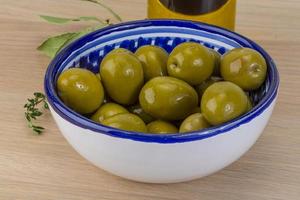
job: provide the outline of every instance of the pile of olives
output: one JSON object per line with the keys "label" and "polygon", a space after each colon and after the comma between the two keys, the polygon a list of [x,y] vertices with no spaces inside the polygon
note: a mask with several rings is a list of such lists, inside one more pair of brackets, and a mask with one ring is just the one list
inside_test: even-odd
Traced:
{"label": "pile of olives", "polygon": [[247,92],[260,88],[266,77],[267,67],[266,62],[262,55],[253,49],[243,48],[237,48],[229,51],[222,56],[218,52],[194,42],[186,42],[176,46],[170,55],[162,48],[150,45],[141,47],[134,53],[126,49],[120,48],[114,50],[105,56],[100,65],[100,72],[95,74],[84,68],[70,68],[61,73],[57,82],[57,88],[58,94],[64,103],[73,110],[103,125],[129,131],[152,133],[182,133],[196,131],[227,122],[248,112],[253,106]]}

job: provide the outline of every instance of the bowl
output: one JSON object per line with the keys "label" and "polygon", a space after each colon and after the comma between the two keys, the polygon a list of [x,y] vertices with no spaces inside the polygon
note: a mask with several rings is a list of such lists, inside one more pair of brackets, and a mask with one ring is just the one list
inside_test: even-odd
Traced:
{"label": "bowl", "polygon": [[[52,115],[61,132],[74,149],[90,162],[106,171],[121,177],[135,181],[153,183],[172,183],[193,180],[216,172],[229,165],[241,157],[256,141],[263,131],[268,122],[273,110],[276,100],[279,81],[278,71],[271,57],[258,45],[252,41],[236,33],[214,26],[196,22],[177,20],[141,20],[114,25],[91,33],[81,38],[64,48],[53,60],[48,67],[45,77],[45,91]],[[183,134],[153,134],[125,131],[116,129],[98,124],[71,110],[61,101],[56,92],[56,81],[60,73],[66,69],[79,66],[95,72],[99,72],[99,64],[105,55],[113,49],[121,47],[134,51],[140,46],[150,44],[160,46],[169,52],[177,45],[186,41],[198,42],[223,54],[232,48],[247,47],[259,51],[266,59],[268,67],[266,81],[259,89],[250,93],[251,98],[255,105],[251,111],[227,123],[200,131]]]}

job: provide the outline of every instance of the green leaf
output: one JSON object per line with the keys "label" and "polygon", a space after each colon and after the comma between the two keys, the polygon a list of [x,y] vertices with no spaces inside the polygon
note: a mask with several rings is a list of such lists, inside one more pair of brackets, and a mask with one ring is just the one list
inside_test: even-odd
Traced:
{"label": "green leaf", "polygon": [[[76,19],[78,20],[79,21],[96,21],[101,23],[104,24],[104,22],[98,18],[93,16],[82,16]],[[74,19],[75,22],[77,20],[75,19]]]}
{"label": "green leaf", "polygon": [[120,16],[109,7],[104,4],[98,0],[83,0],[81,1],[86,1],[97,4],[101,6],[111,13],[119,22],[122,22],[122,20]]}
{"label": "green leaf", "polygon": [[25,116],[28,122],[29,121],[30,123],[31,120],[30,115],[27,113],[25,113]]}
{"label": "green leaf", "polygon": [[45,98],[45,95],[39,92],[35,92],[34,95],[36,98]]}
{"label": "green leaf", "polygon": [[44,131],[42,130],[45,130],[45,128],[39,126],[33,125],[31,126],[33,127],[31,127],[35,133],[40,134]]}
{"label": "green leaf", "polygon": [[58,24],[64,24],[70,22],[87,21],[94,21],[99,22],[103,24],[104,22],[98,18],[93,16],[83,16],[76,18],[68,18],[56,17],[52,16],[40,15],[40,17],[48,22]]}
{"label": "green leaf", "polygon": [[32,113],[35,117],[40,116],[43,114],[41,111],[35,111]]}
{"label": "green leaf", "polygon": [[74,19],[67,18],[57,17],[44,15],[40,15],[40,17],[48,22],[53,23],[61,24],[69,22],[73,20]]}
{"label": "green leaf", "polygon": [[33,127],[33,131],[37,134],[39,135],[42,134],[43,130],[38,129],[34,128]]}
{"label": "green leaf", "polygon": [[67,33],[49,38],[40,45],[37,49],[42,52],[46,55],[51,58],[55,58],[54,57],[61,49],[75,40],[93,31],[104,27],[108,25],[106,24],[101,24],[92,28],[85,29],[79,32],[73,33]]}
{"label": "green leaf", "polygon": [[33,103],[34,103],[34,99],[28,99],[27,98],[28,102]]}
{"label": "green leaf", "polygon": [[46,128],[39,126],[33,125],[31,126],[35,129],[44,130]]}
{"label": "green leaf", "polygon": [[47,102],[44,102],[44,109],[49,109],[49,106]]}
{"label": "green leaf", "polygon": [[44,94],[40,92],[35,92],[34,95],[35,98],[33,99],[26,99],[29,101],[24,105],[25,110],[24,114],[27,121],[28,127],[32,129],[35,133],[41,134],[43,132],[44,128],[33,124],[34,120],[38,120],[36,119],[44,113],[40,109],[41,106],[37,106],[42,104],[45,109],[48,109],[48,105]]}
{"label": "green leaf", "polygon": [[37,49],[45,54],[51,58],[53,58],[62,47],[63,46],[70,40],[79,33],[66,33],[64,34],[52,37],[49,38],[40,45]]}
{"label": "green leaf", "polygon": [[59,52],[66,46],[72,42],[80,37],[81,33],[82,32],[79,32],[77,33],[64,42],[57,51],[56,54]]}
{"label": "green leaf", "polygon": [[109,25],[107,24],[100,24],[100,25],[93,27],[88,28],[83,30],[79,32],[71,38],[65,42],[57,52],[58,52],[62,49],[67,45],[83,36],[91,32],[107,26]]}

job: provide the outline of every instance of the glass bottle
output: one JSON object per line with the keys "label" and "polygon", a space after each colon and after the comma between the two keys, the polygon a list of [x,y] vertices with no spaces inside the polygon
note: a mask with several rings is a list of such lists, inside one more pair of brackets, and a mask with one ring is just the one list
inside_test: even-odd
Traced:
{"label": "glass bottle", "polygon": [[220,26],[227,29],[234,30],[235,22],[236,0],[148,0],[148,18],[167,18],[184,19],[198,21]]}
{"label": "glass bottle", "polygon": [[222,6],[228,1],[226,0],[160,0],[161,3],[169,9],[175,12],[177,12],[188,15],[198,15],[208,13],[216,10]]}

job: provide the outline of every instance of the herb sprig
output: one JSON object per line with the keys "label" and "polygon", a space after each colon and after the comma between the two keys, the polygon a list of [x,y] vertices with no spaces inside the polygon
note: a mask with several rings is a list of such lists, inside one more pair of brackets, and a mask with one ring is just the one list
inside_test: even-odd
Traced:
{"label": "herb sprig", "polygon": [[120,22],[122,22],[122,18],[115,12],[109,7],[107,6],[99,0],[83,0],[81,1],[86,1],[94,3],[99,5],[104,8],[108,11]]}
{"label": "herb sprig", "polygon": [[[75,18],[67,18],[51,16],[44,15],[40,15],[40,17],[49,23],[60,24],[66,24],[71,22],[86,21],[84,22],[93,21],[97,22],[97,25],[92,27],[75,32],[67,33],[59,34],[61,35],[52,36],[45,40],[37,49],[49,57],[52,58],[64,47],[73,41],[84,35],[89,33],[95,30],[111,25],[110,19],[103,20],[97,17],[91,16],[83,16]],[[32,129],[34,133],[39,135],[44,131],[44,127],[35,125],[34,121],[43,114],[42,107],[45,111],[49,109],[49,107],[44,94],[40,92],[34,92],[34,98],[29,98],[27,103],[24,105],[25,111],[25,117],[27,121],[28,127]],[[103,3],[102,0],[80,0],[85,1],[97,4],[104,8],[113,15],[116,20],[120,22],[122,21],[121,17],[110,8]]]}
{"label": "herb sprig", "polygon": [[[112,24],[110,19],[106,19],[104,20],[94,16],[84,16],[73,18],[69,18],[59,17],[44,15],[40,15],[40,17],[44,20],[49,23],[57,24],[61,25],[73,22],[85,21],[84,22],[94,21],[98,23],[94,26],[75,32],[69,32],[50,37],[43,42],[37,49],[43,53],[47,56],[51,58],[54,58],[57,54],[64,47],[80,37],[89,33],[95,30],[108,26]],[[83,1],[90,2],[98,5],[107,10],[118,22],[122,22],[122,20],[120,16],[109,7],[105,5],[102,1],[103,0],[80,0]]]}
{"label": "herb sprig", "polygon": [[[84,16],[73,18],[69,18],[59,17],[44,15],[39,15],[42,19],[49,23],[64,25],[69,23],[82,21],[83,22],[88,22],[93,21],[97,23],[96,25],[76,32],[70,32],[64,33],[54,36],[48,38],[38,46],[37,50],[43,53],[51,59],[55,57],[64,47],[72,42],[77,39],[91,32],[104,27],[108,26],[112,24],[110,19],[103,19],[93,16]],[[49,107],[44,94],[40,92],[35,92],[33,98],[29,98],[27,103],[24,105],[25,113],[25,117],[27,121],[28,127],[32,129],[34,133],[40,135],[44,131],[44,127],[36,125],[35,122],[37,118],[44,114],[42,112],[49,109]],[[104,4],[102,0],[80,0],[83,1],[90,2],[98,5],[107,10],[114,17],[117,22],[122,22],[121,17],[109,7]]]}
{"label": "herb sprig", "polygon": [[34,98],[27,99],[28,102],[24,105],[25,111],[25,117],[27,121],[28,127],[32,129],[36,134],[41,134],[44,130],[44,128],[40,126],[35,125],[34,122],[39,116],[43,115],[43,113],[39,105],[42,105],[43,108],[47,110],[49,109],[48,103],[46,102],[46,98],[44,94],[39,92],[35,92],[34,94]]}

